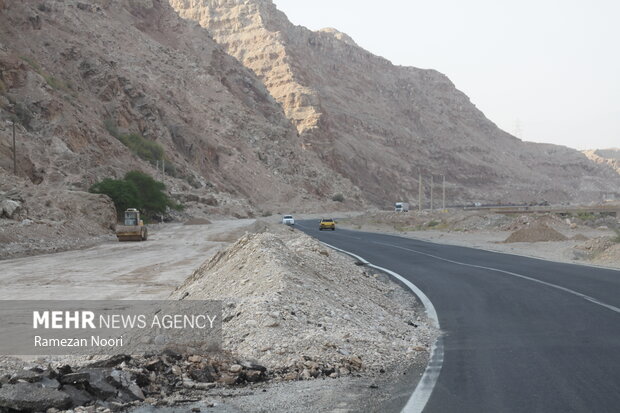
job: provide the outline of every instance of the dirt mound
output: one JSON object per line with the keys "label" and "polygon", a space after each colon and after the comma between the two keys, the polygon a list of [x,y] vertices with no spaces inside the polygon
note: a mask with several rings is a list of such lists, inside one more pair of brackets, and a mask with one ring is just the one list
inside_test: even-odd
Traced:
{"label": "dirt mound", "polygon": [[353,260],[328,249],[312,238],[289,229],[282,230],[276,229],[279,233],[267,232],[245,235],[229,248],[219,253],[201,267],[170,296],[174,299],[224,299],[224,336],[223,348],[248,359],[254,359],[270,368],[287,372],[295,379],[327,375],[334,377],[365,369],[375,371],[402,363],[427,350],[434,332],[421,321],[421,313],[414,310],[416,302],[414,297],[397,285],[363,267],[355,266]]}
{"label": "dirt mound", "polygon": [[593,260],[595,263],[604,265],[615,264],[615,265],[620,264],[620,243],[612,244],[597,255]]}
{"label": "dirt mound", "polygon": [[211,224],[211,221],[207,220],[209,219],[201,218],[192,218],[190,219],[183,224],[186,225],[206,225]]}
{"label": "dirt mound", "polygon": [[554,229],[547,225],[542,223],[535,223],[514,232],[504,241],[505,243],[524,242],[537,242],[560,241],[568,240],[568,238]]}

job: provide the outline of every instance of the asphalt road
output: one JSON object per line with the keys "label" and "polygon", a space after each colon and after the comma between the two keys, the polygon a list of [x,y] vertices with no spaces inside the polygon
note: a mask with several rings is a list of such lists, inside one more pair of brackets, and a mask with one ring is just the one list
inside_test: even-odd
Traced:
{"label": "asphalt road", "polygon": [[553,262],[463,247],[444,245],[387,235],[339,229],[335,231],[318,231],[318,221],[300,221],[295,227],[324,242],[358,255],[372,263],[398,273],[412,282],[428,296],[436,309],[443,334],[444,359],[439,378],[423,412],[620,412],[620,271]]}

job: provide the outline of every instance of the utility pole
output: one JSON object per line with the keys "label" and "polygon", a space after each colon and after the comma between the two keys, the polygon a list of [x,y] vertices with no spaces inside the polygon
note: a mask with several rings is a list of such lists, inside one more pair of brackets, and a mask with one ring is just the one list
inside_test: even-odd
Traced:
{"label": "utility pole", "polygon": [[[166,185],[165,184],[165,160],[162,156],[162,184]],[[164,223],[164,219],[163,212],[161,218],[161,222],[162,224]]]}
{"label": "utility pole", "polygon": [[14,175],[17,175],[16,156],[16,136],[15,125],[15,121],[13,118],[12,124],[13,144],[13,157]]}
{"label": "utility pole", "polygon": [[423,208],[422,206],[423,200],[423,191],[422,176],[420,172],[419,175],[419,211],[421,212]]}
{"label": "utility pole", "polygon": [[442,175],[442,210],[446,211],[445,210],[445,175]]}
{"label": "utility pole", "polygon": [[433,211],[433,176],[431,173],[430,190],[430,210]]}

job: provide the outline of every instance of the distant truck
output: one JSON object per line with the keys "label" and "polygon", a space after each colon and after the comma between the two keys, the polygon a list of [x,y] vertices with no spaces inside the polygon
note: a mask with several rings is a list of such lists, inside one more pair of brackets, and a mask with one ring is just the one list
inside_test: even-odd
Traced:
{"label": "distant truck", "polygon": [[403,202],[396,202],[394,205],[394,211],[397,212],[408,212],[409,210],[409,203]]}

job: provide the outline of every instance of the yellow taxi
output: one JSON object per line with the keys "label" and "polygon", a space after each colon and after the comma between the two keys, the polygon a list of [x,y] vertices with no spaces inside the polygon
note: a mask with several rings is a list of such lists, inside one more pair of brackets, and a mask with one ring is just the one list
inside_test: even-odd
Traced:
{"label": "yellow taxi", "polygon": [[335,230],[336,221],[335,221],[332,219],[327,219],[323,218],[325,219],[321,219],[319,226],[319,230],[324,230],[324,229],[328,230],[331,229],[332,231]]}

